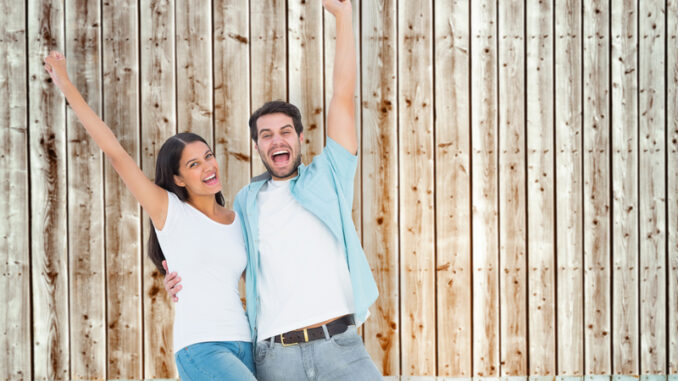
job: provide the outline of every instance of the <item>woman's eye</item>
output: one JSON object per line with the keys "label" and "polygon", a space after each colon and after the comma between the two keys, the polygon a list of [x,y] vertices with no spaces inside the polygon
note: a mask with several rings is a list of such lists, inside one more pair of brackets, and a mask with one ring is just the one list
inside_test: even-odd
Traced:
{"label": "woman's eye", "polygon": [[193,162],[188,166],[191,168],[195,167],[196,165],[197,167],[197,162]]}
{"label": "woman's eye", "polygon": [[205,157],[207,159],[209,159],[213,157],[214,155],[212,153],[208,153]]}

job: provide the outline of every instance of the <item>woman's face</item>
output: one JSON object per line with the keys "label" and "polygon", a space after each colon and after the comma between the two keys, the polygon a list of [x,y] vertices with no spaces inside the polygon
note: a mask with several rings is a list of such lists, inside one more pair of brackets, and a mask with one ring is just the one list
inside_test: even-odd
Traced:
{"label": "woman's face", "polygon": [[178,185],[186,188],[190,198],[197,196],[204,196],[213,195],[222,190],[220,181],[217,161],[213,153],[205,143],[197,141],[189,143],[184,147],[179,164],[179,175],[174,175],[174,181]]}

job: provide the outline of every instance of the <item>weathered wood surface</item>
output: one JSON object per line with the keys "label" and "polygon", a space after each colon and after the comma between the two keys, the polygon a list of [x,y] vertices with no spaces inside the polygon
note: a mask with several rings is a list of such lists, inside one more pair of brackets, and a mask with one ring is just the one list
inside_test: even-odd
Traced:
{"label": "weathered wood surface", "polygon": [[189,131],[199,135],[205,139],[209,145],[213,146],[213,90],[212,79],[213,75],[212,62],[212,5],[210,0],[175,0],[175,7],[176,81],[177,95],[177,132],[184,132]]}
{"label": "weathered wood surface", "polygon": [[583,318],[584,300],[580,297],[571,297],[571,295],[583,295],[582,283],[583,271],[582,255],[583,251],[583,222],[584,204],[582,186],[583,181],[582,154],[582,82],[583,76],[581,64],[583,55],[581,40],[582,27],[581,0],[562,0],[555,3],[555,13],[560,16],[555,18],[555,99],[556,181],[556,248],[557,284],[556,288],[557,354],[558,373],[567,376],[582,375],[584,370],[583,344],[584,336]]}
{"label": "weathered wood surface", "polygon": [[66,163],[66,109],[64,98],[53,84],[41,64],[45,56],[52,50],[64,51],[64,3],[48,3],[33,0],[27,3],[28,19],[28,37],[27,62],[40,63],[28,65],[29,114],[29,148],[31,207],[31,248],[33,371],[33,379],[70,380],[68,296],[67,188]]}
{"label": "weathered wood surface", "polygon": [[[274,100],[288,100],[288,71],[287,58],[286,1],[282,0],[263,0],[250,2],[250,31],[251,35],[250,46],[250,85],[251,91],[250,96],[251,112],[255,111],[266,102]],[[252,149],[251,172],[254,177],[266,171],[253,142]]]}
{"label": "weathered wood surface", "polygon": [[637,13],[637,2],[633,0],[617,0],[612,3],[610,16],[612,45],[611,54],[611,76],[612,84],[611,95],[613,122],[611,134],[612,138],[612,207],[613,263],[612,274],[614,281],[613,295],[612,338],[613,343],[612,354],[615,374],[639,374],[638,299],[638,189],[638,155],[637,151],[638,137],[638,83],[637,40],[638,36]]}
{"label": "weathered wood surface", "polygon": [[400,219],[400,253],[401,345],[409,349],[401,358],[401,375],[432,376],[436,375],[435,292],[435,255],[434,174],[433,159],[434,155],[433,118],[432,23],[432,0],[409,1],[398,10],[398,52],[398,84],[399,135]]}
{"label": "weathered wood surface", "polygon": [[666,374],[667,347],[666,343],[666,212],[665,119],[666,106],[664,73],[665,69],[665,1],[651,0],[639,1],[639,84],[639,133],[639,189],[640,289],[640,366],[641,374]]}
{"label": "weathered wood surface", "polygon": [[584,168],[584,251],[584,316],[585,332],[584,336],[585,370],[586,374],[609,374],[611,370],[610,338],[611,334],[611,306],[610,301],[611,271],[609,267],[611,251],[610,206],[610,159],[609,144],[610,134],[609,53],[609,20],[606,13],[607,2],[595,0],[590,2],[584,2],[583,14],[584,22],[583,50],[584,114],[583,140],[584,150],[583,164]]}
{"label": "weathered wood surface", "polygon": [[[69,106],[67,110],[68,215],[69,307],[71,379],[101,379],[106,377],[105,286],[103,173],[102,152],[83,127]],[[100,2],[92,0],[67,0],[66,5],[66,45],[65,54],[68,58],[68,69],[73,75],[72,81],[95,112],[101,115],[101,64],[100,57],[101,17]]]}
{"label": "weathered wood surface", "polygon": [[[143,379],[142,294],[142,272],[141,249],[144,244],[141,240],[141,219],[140,206],[108,161],[104,159],[105,199],[106,308],[107,379]],[[138,2],[131,0],[112,2],[103,2],[102,15],[102,27],[104,32],[102,48],[103,92],[103,118],[127,152],[139,163],[140,144],[139,139],[140,128],[139,47]]]}
{"label": "weathered wood surface", "polygon": [[472,352],[468,350],[472,345],[471,275],[471,232],[470,101],[470,43],[468,14],[470,5],[469,1],[451,2],[443,0],[434,2],[435,94],[435,148],[436,229],[437,337],[442,338],[437,340],[438,376],[471,377]]}
{"label": "weathered wood surface", "polygon": [[324,100],[323,79],[323,7],[320,1],[290,0],[287,4],[287,36],[288,50],[287,54],[290,58],[288,62],[288,86],[289,102],[297,106],[300,110],[304,127],[304,143],[302,147],[302,161],[309,164],[313,157],[321,152],[325,142],[324,121]]}
{"label": "weathered wood surface", "polygon": [[528,328],[528,339],[529,375],[556,375],[556,358],[551,354],[556,352],[555,301],[555,209],[554,136],[555,109],[554,98],[554,3],[548,1],[528,0],[525,6],[526,26],[526,102],[527,192],[527,231],[529,235],[527,241],[528,284],[527,282]]}
{"label": "weathered wood surface", "polygon": [[500,372],[500,355],[499,280],[498,181],[497,148],[498,108],[497,101],[498,91],[497,58],[497,15],[496,2],[484,0],[471,2],[471,98],[472,184],[473,294],[473,361],[474,377],[497,377]]}
{"label": "weathered wood surface", "polygon": [[0,262],[0,303],[3,307],[0,318],[0,369],[4,370],[1,378],[12,381],[17,380],[32,379],[31,358],[31,300],[30,289],[29,192],[27,95],[26,16],[26,4],[16,5],[5,2],[0,5],[0,24],[4,26],[0,30],[0,56],[5,57],[0,63],[0,98],[9,104],[9,107],[0,107],[0,179],[2,186],[0,190],[5,196],[0,203],[0,215],[5,219],[0,226],[0,253],[4,253]]}
{"label": "weathered wood surface", "polygon": [[500,359],[502,376],[517,376],[527,374],[527,271],[526,181],[525,124],[525,38],[524,34],[525,20],[525,2],[499,2],[497,11],[498,27],[498,98],[498,132],[499,156],[498,177],[499,211],[500,321]]}
{"label": "weathered wood surface", "polygon": [[384,376],[400,376],[400,303],[398,249],[398,164],[397,115],[398,106],[396,76],[397,64],[396,3],[391,1],[363,1],[362,6],[362,34],[361,43],[363,55],[361,63],[362,93],[362,173],[363,231],[369,233],[363,237],[363,246],[366,253],[380,293],[375,305],[371,310],[373,314],[364,325],[365,344],[373,360]]}
{"label": "weathered wood surface", "polygon": [[[155,165],[158,151],[165,140],[176,134],[176,127],[175,38],[174,0],[145,0],[140,3],[141,29],[141,141],[141,166],[146,176],[153,180],[155,176]],[[150,226],[148,215],[143,212],[143,245],[142,278],[143,290],[144,378],[163,378],[176,377],[176,371],[173,355],[172,328],[173,304],[165,293],[161,275],[148,257],[146,248]]]}
{"label": "weathered wood surface", "polygon": [[666,29],[667,33],[666,40],[667,69],[666,84],[667,99],[666,106],[666,138],[667,194],[667,223],[668,245],[667,249],[668,279],[668,304],[667,308],[668,314],[668,325],[666,333],[668,337],[668,373],[673,374],[678,374],[678,192],[674,191],[678,188],[678,105],[673,100],[678,99],[678,0],[667,0],[666,5]]}
{"label": "weathered wood surface", "polygon": [[214,117],[215,121],[214,136],[214,148],[219,165],[222,190],[227,206],[231,205],[238,191],[250,181],[250,158],[258,161],[258,155],[250,156],[250,136],[248,126],[250,111],[250,87],[249,83],[250,71],[249,51],[250,47],[249,28],[249,8],[247,3],[239,0],[214,3]]}
{"label": "weathered wood surface", "polygon": [[[419,0],[415,1],[352,1],[360,72],[356,94],[360,158],[353,214],[381,294],[363,330],[366,348],[385,376],[426,377],[577,376],[597,374],[642,375],[678,373],[678,116],[678,46],[676,42],[678,2],[625,0],[585,2],[574,0],[512,2]],[[6,222],[0,229],[0,283],[12,292],[0,294],[7,307],[0,315],[0,379],[131,379],[176,377],[172,348],[172,304],[166,297],[159,274],[142,252],[149,231],[148,218],[78,124],[42,68],[41,60],[52,48],[68,54],[72,78],[147,174],[153,177],[158,147],[178,130],[192,129],[214,142],[228,206],[237,191],[264,168],[249,142],[248,116],[268,99],[290,99],[302,108],[307,133],[306,160],[323,145],[324,118],[331,95],[335,31],[334,18],[317,3],[278,0],[209,2],[155,0],[108,2],[71,0],[53,3],[31,1],[1,6],[0,52],[9,58],[0,64],[0,97],[7,100],[0,113],[5,199],[0,210]]]}

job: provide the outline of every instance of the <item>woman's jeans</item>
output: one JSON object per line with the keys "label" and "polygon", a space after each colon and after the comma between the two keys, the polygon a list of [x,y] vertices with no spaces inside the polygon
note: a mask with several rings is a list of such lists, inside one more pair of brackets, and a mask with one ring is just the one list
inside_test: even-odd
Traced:
{"label": "woman's jeans", "polygon": [[286,346],[269,340],[258,342],[256,346],[256,358],[257,374],[260,381],[297,381],[302,380],[323,381],[330,380],[371,381],[382,380],[382,376],[365,349],[361,338],[357,333],[355,325],[350,325],[346,332],[339,334],[327,339],[320,339],[309,342]]}
{"label": "woman's jeans", "polygon": [[237,341],[221,341],[219,342],[207,342],[194,344],[182,349],[175,354],[177,368],[182,381],[223,380],[250,380],[255,381],[252,348],[252,343]]}

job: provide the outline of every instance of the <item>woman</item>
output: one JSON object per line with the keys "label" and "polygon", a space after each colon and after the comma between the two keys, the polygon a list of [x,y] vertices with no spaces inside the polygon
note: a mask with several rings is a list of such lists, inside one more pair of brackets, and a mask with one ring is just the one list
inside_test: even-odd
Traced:
{"label": "woman", "polygon": [[[176,364],[182,380],[228,379],[255,380],[250,331],[247,319],[239,297],[238,282],[246,265],[246,251],[239,218],[233,211],[225,208],[219,179],[218,164],[211,149],[200,136],[190,133],[180,133],[168,139],[159,150],[156,166],[155,184],[150,181],[120,144],[112,132],[88,105],[68,78],[65,57],[55,51],[45,58],[45,68],[91,137],[104,152],[118,174],[149,216],[153,227],[149,239],[149,255],[162,274],[166,274],[165,256],[169,265],[182,274],[184,284],[190,284],[177,304],[174,325],[174,347]],[[208,298],[216,290],[222,290],[217,298]]]}

